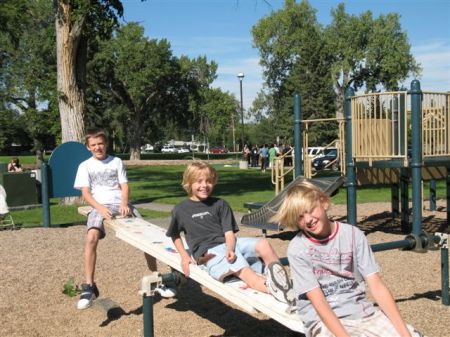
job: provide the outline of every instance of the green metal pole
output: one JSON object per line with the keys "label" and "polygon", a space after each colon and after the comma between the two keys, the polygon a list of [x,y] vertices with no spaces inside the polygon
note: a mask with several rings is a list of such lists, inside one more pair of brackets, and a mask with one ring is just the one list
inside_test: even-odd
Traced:
{"label": "green metal pole", "polygon": [[354,90],[350,87],[346,89],[345,98],[344,110],[345,120],[345,163],[346,167],[347,189],[347,221],[349,224],[356,225],[357,220],[356,211],[356,171],[355,166],[352,155],[352,131],[351,108],[351,99],[354,95]]}
{"label": "green metal pole", "polygon": [[436,181],[435,179],[431,179],[430,182],[430,210],[432,211],[436,211]]}
{"label": "green metal pole", "polygon": [[43,226],[47,228],[49,227],[51,222],[50,217],[50,213],[49,192],[48,166],[44,161],[41,165],[41,196],[42,200],[43,222]]}
{"label": "green metal pole", "polygon": [[143,295],[143,305],[144,327],[144,337],[153,337],[154,333],[154,329],[153,310],[153,295],[147,296],[148,295]]}
{"label": "green metal pole", "polygon": [[406,234],[410,232],[409,217],[409,192],[408,185],[409,179],[408,168],[400,168],[400,179],[401,201],[401,226],[402,232]]}
{"label": "green metal pole", "polygon": [[422,113],[421,108],[422,92],[420,86],[420,82],[414,79],[411,83],[411,88],[410,92],[411,98],[411,129],[412,135],[411,139],[412,145],[412,156],[410,165],[412,174],[412,204],[413,206],[412,233],[418,235],[422,232],[422,191],[421,187],[422,177],[421,173],[422,165]]}
{"label": "green metal pole", "polygon": [[[295,176],[297,177],[303,175],[303,169],[302,152],[303,146],[302,142],[301,127],[301,97],[299,93],[295,93],[294,98],[294,133],[295,163]],[[305,152],[304,156],[308,155]]]}
{"label": "green metal pole", "polygon": [[[398,109],[399,103],[398,96],[395,96],[393,102],[393,125],[394,131],[393,129],[394,141],[394,155],[398,155],[399,148],[398,129],[399,131],[398,120]],[[391,190],[391,204],[392,216],[394,219],[398,217],[399,213],[399,183],[398,181],[392,185]]]}
{"label": "green metal pole", "polygon": [[393,183],[391,187],[391,204],[392,216],[394,219],[398,217],[400,213],[399,208],[399,186],[398,181],[397,183]]}
{"label": "green metal pole", "polygon": [[396,249],[401,249],[405,248],[406,249],[413,249],[416,243],[414,240],[410,240],[406,239],[404,240],[400,240],[396,241],[377,244],[375,244],[371,245],[372,251],[375,252],[383,251],[387,250]]}
{"label": "green metal pole", "polygon": [[447,213],[447,228],[449,228],[450,226],[450,166],[447,166],[447,170],[446,189],[446,197],[447,201],[446,205]]}
{"label": "green metal pole", "polygon": [[450,305],[449,286],[449,252],[448,248],[441,248],[441,279],[442,299],[442,303],[447,306]]}

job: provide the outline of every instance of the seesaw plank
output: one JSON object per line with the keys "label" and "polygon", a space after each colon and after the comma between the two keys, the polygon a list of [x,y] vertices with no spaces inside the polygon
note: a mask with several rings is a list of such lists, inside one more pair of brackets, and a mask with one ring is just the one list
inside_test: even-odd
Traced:
{"label": "seesaw plank", "polygon": [[[238,281],[227,283],[223,283],[215,280],[204,270],[200,266],[191,265],[190,270],[190,278],[235,304],[243,310],[250,313],[261,312],[292,330],[298,332],[304,332],[304,326],[298,315],[294,313],[287,313],[288,306],[276,300],[270,295],[249,288],[245,289],[243,281]],[[111,220],[104,222],[108,227],[114,230],[118,238],[154,257],[164,263],[176,270],[182,272],[181,265],[181,259],[172,242],[172,240],[165,235],[166,230],[158,226],[152,224],[141,218],[124,218]],[[89,214],[90,208],[86,207],[79,207],[79,213],[85,215]]]}

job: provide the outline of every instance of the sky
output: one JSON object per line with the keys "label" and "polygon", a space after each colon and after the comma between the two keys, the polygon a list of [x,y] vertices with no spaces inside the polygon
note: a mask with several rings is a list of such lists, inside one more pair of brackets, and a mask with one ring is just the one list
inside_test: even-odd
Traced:
{"label": "sky", "polygon": [[[187,55],[192,58],[205,55],[209,61],[214,60],[218,65],[217,77],[212,86],[218,87],[235,95],[239,99],[240,89],[238,73],[244,73],[243,86],[243,104],[245,109],[249,108],[263,84],[263,71],[259,64],[258,50],[252,47],[251,29],[260,19],[283,7],[284,0],[145,0],[123,0],[125,22],[138,22],[144,27],[146,36],[153,39],[166,38],[170,43],[175,56]],[[423,71],[420,78],[422,90],[443,92],[450,90],[450,0],[353,0],[349,1],[321,0],[310,0],[311,7],[315,8],[318,22],[325,26],[331,22],[330,12],[341,2],[345,3],[347,13],[358,15],[370,9],[374,17],[392,12],[399,13],[401,26],[408,36],[413,56],[421,64]],[[412,77],[403,82],[409,89]]]}

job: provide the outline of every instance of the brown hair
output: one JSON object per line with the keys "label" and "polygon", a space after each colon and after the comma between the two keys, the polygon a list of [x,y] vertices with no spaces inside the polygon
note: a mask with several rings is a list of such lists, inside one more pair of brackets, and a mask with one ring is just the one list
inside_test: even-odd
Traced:
{"label": "brown hair", "polygon": [[105,143],[106,145],[107,143],[107,138],[106,133],[102,130],[98,129],[94,129],[92,130],[88,130],[88,131],[85,136],[85,145],[88,145],[90,137],[91,138],[97,138],[101,137]]}
{"label": "brown hair", "polygon": [[207,180],[211,182],[214,186],[217,182],[218,177],[217,172],[212,166],[207,163],[200,161],[194,161],[188,165],[184,172],[183,176],[182,185],[190,197],[192,194],[192,184],[203,174],[206,176]]}
{"label": "brown hair", "polygon": [[287,191],[284,199],[278,211],[270,220],[272,222],[281,224],[282,226],[289,227],[293,229],[298,229],[298,222],[300,218],[304,213],[311,212],[317,205],[319,203],[329,202],[329,197],[319,188],[310,182],[305,180],[294,186]]}

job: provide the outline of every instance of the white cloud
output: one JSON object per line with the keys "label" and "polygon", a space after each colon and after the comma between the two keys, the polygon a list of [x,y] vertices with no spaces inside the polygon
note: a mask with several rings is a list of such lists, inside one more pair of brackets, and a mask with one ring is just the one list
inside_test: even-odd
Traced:
{"label": "white cloud", "polygon": [[[421,78],[420,79],[422,90],[437,91],[441,92],[450,90],[450,44],[448,40],[432,40],[425,44],[418,45],[412,47],[412,52],[416,59],[416,61],[420,63],[423,69]],[[408,78],[405,82],[405,86],[408,87],[413,78]]]}
{"label": "white cloud", "polygon": [[223,90],[234,94],[237,99],[240,99],[240,85],[237,76],[238,73],[243,72],[245,76],[243,80],[243,105],[246,110],[251,107],[253,101],[262,87],[263,83],[262,73],[262,69],[259,64],[259,59],[254,57],[246,58],[231,60],[219,63],[218,73],[218,77],[213,84],[214,87],[219,87]]}

